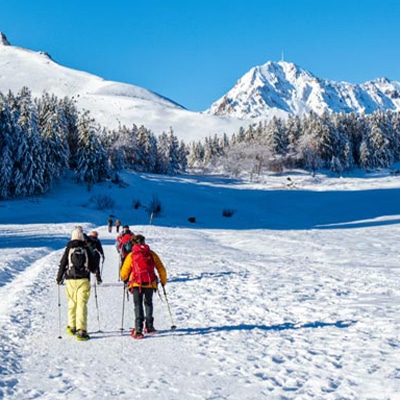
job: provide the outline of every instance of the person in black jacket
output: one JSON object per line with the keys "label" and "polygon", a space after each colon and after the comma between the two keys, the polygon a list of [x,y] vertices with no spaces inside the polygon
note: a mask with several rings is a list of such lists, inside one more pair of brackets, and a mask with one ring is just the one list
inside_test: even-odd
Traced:
{"label": "person in black jacket", "polygon": [[84,234],[85,241],[89,250],[89,255],[91,267],[90,269],[96,274],[96,279],[98,284],[102,284],[100,265],[100,258],[104,264],[105,257],[102,245],[100,240],[98,237],[98,231],[93,230],[87,235]]}
{"label": "person in black jacket", "polygon": [[68,301],[68,325],[66,330],[69,335],[76,335],[77,340],[88,340],[89,336],[87,333],[87,305],[90,295],[90,273],[94,271],[91,266],[89,252],[86,247],[84,240],[84,235],[81,227],[77,225],[72,232],[71,239],[67,244],[60,262],[56,280],[56,284],[61,285],[65,279],[66,285],[66,293]]}

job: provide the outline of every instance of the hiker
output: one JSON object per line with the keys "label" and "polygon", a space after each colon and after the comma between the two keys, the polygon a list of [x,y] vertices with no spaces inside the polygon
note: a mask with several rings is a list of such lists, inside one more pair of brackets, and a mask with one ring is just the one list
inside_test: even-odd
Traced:
{"label": "hiker", "polygon": [[108,220],[108,232],[110,233],[112,232],[113,220],[111,216],[110,216]]}
{"label": "hiker", "polygon": [[158,279],[155,270],[156,268],[162,286],[165,286],[167,281],[167,274],[164,266],[158,255],[145,244],[145,237],[139,234],[132,239],[133,245],[132,251],[126,257],[121,269],[120,275],[121,279],[128,285],[128,289],[133,295],[135,319],[135,326],[130,335],[135,339],[140,339],[144,337],[143,333],[155,333],[153,311],[153,294],[157,289]]}
{"label": "hiker", "polygon": [[90,254],[89,254],[91,265],[91,269],[96,275],[96,279],[98,284],[102,283],[100,267],[100,259],[102,259],[102,263],[104,264],[105,257],[102,245],[100,240],[98,237],[98,231],[93,230],[87,235],[84,234],[86,244],[89,250]]}
{"label": "hiker", "polygon": [[118,218],[115,222],[116,232],[119,233],[119,228],[120,230],[121,223],[119,219]]}
{"label": "hiker", "polygon": [[121,265],[128,254],[131,250],[132,246],[132,242],[131,240],[134,235],[134,234],[130,229],[128,225],[124,225],[122,230],[121,235],[117,236],[116,243],[117,250],[120,254],[121,261]]}
{"label": "hiker", "polygon": [[69,335],[76,335],[77,340],[83,341],[90,339],[87,330],[87,305],[90,295],[90,270],[89,255],[84,240],[84,234],[81,227],[77,225],[72,232],[71,239],[67,244],[60,262],[56,279],[56,283],[60,285],[66,280],[66,293],[68,301],[68,324],[66,330]]}

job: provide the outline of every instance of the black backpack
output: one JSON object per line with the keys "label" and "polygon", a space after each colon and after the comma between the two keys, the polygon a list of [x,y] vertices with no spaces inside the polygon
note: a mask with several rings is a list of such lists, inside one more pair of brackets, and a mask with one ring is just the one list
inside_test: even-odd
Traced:
{"label": "black backpack", "polygon": [[93,238],[89,236],[87,238],[87,245],[90,252],[91,256],[95,256],[97,252],[98,254],[97,247],[97,239]]}
{"label": "black backpack", "polygon": [[89,270],[89,259],[88,254],[84,246],[80,246],[76,247],[69,248],[68,259],[68,275],[73,278],[78,279],[87,277]]}

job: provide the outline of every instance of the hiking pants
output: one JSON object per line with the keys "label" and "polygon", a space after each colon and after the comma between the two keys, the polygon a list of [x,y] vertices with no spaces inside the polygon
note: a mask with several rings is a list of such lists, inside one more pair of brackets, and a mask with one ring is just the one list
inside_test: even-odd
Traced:
{"label": "hiking pants", "polygon": [[[134,304],[135,314],[135,328],[136,332],[142,332],[143,328],[143,322],[146,321],[146,328],[149,330],[153,330],[153,294],[154,288],[145,288],[133,287],[132,291]],[[144,313],[144,309],[145,307],[145,315]],[[143,306],[144,302],[144,308]]]}
{"label": "hiking pants", "polygon": [[86,278],[81,279],[66,279],[66,292],[68,300],[68,324],[71,328],[75,328],[78,330],[82,330],[87,331],[87,304],[89,299],[90,293],[90,281]]}

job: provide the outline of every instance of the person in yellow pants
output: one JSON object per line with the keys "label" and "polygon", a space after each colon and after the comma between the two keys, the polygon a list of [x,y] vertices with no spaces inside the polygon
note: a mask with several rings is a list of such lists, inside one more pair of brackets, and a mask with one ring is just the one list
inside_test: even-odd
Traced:
{"label": "person in yellow pants", "polygon": [[90,272],[95,273],[99,283],[101,282],[100,272],[96,270],[91,270],[94,264],[90,257],[90,253],[85,245],[83,232],[81,227],[75,227],[71,235],[71,240],[68,242],[60,262],[56,282],[59,285],[66,281],[66,291],[68,302],[68,325],[66,330],[69,335],[76,335],[77,340],[83,341],[90,338],[87,332],[87,305],[90,295]]}

